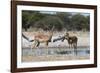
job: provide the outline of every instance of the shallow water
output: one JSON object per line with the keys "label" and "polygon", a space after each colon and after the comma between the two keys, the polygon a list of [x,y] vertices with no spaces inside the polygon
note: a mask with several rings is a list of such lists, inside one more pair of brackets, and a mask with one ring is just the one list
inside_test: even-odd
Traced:
{"label": "shallow water", "polygon": [[[90,55],[90,51],[89,48],[78,48],[76,52],[74,49],[62,48],[47,48],[49,49],[39,48],[34,49],[26,48],[28,49],[23,49],[22,52],[22,56],[31,56],[29,55],[34,56],[39,56],[52,55],[71,55],[84,56],[89,56]],[[76,55],[76,53],[77,53],[77,54]]]}

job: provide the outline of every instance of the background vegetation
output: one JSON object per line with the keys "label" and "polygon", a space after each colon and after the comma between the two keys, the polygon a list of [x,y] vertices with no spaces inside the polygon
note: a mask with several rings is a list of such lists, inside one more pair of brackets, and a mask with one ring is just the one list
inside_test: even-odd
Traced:
{"label": "background vegetation", "polygon": [[54,27],[55,29],[53,30],[58,31],[66,30],[71,31],[89,31],[89,27],[90,23],[89,20],[90,22],[90,18],[89,14],[82,13],[78,13],[64,12],[52,12],[42,13],[42,11],[28,11],[24,10],[26,11],[22,11],[22,28],[25,29],[26,32],[31,26],[34,30],[34,28],[46,30],[51,30],[54,25]]}

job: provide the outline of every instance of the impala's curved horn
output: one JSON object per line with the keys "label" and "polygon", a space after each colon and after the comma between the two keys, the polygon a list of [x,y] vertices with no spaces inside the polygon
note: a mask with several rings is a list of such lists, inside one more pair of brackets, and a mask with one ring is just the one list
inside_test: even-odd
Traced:
{"label": "impala's curved horn", "polygon": [[51,30],[52,32],[54,30],[55,26],[53,26]]}

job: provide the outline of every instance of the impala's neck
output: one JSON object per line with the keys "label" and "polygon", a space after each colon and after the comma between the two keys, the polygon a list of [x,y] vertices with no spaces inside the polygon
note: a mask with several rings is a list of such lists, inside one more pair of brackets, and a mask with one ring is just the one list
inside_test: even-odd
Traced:
{"label": "impala's neck", "polygon": [[50,43],[53,35],[53,32],[51,32],[49,36],[49,41]]}

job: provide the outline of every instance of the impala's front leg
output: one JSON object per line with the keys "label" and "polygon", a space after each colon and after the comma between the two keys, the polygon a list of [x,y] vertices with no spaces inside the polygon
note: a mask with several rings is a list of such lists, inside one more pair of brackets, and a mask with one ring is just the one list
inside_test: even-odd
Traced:
{"label": "impala's front leg", "polygon": [[73,48],[73,44],[71,44],[71,48]]}
{"label": "impala's front leg", "polygon": [[49,42],[47,40],[46,45],[47,49],[48,48],[48,44]]}

